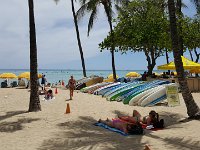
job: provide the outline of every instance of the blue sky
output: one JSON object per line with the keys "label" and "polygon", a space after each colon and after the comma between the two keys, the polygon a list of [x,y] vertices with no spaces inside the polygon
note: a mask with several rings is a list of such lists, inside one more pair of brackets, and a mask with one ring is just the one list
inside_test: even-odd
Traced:
{"label": "blue sky", "polygon": [[[76,35],[74,27],[70,0],[61,0],[56,6],[54,0],[34,0],[35,4],[35,17],[37,32],[38,62],[38,67],[41,69],[81,69],[81,64],[79,50],[77,44]],[[0,54],[0,69],[25,69],[29,68],[29,39],[28,16],[28,1],[11,0],[6,1],[2,1],[0,7]],[[109,27],[104,13],[101,8],[98,19],[95,23],[89,37],[87,37],[87,24],[88,18],[86,17],[80,22],[79,26],[86,64],[86,68],[91,70],[106,69],[111,69],[111,57],[109,51],[100,52],[97,45],[105,38],[109,30]],[[116,69],[123,70],[141,70],[146,69],[146,61],[143,53],[130,53],[121,55],[120,53],[116,53]],[[195,13],[195,9],[190,0],[184,0],[184,2],[188,7],[183,10],[186,15],[193,16]],[[165,57],[160,57],[157,62],[158,65],[165,63]],[[184,55],[190,59],[188,52]],[[76,4],[76,9],[78,9],[80,5]],[[170,59],[173,59],[172,54]]]}

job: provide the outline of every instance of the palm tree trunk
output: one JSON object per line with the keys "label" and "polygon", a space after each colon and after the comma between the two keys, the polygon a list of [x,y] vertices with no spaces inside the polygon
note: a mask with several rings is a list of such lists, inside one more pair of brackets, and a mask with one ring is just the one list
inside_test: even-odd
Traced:
{"label": "palm tree trunk", "polygon": [[31,87],[30,96],[29,110],[27,111],[31,112],[36,111],[40,111],[41,109],[40,101],[39,99],[38,84],[37,61],[37,54],[36,37],[35,25],[34,12],[34,7],[33,0],[29,0],[28,2],[29,6],[29,18],[30,36],[30,83]]}
{"label": "palm tree trunk", "polygon": [[195,47],[194,49],[194,53],[195,51],[196,58],[195,62],[198,63],[200,57],[200,53],[197,53],[197,51]]}
{"label": "palm tree trunk", "polygon": [[114,38],[112,26],[112,22],[110,20],[109,23],[111,33],[112,37],[111,35],[112,43],[111,52],[112,62],[112,63],[113,77],[116,82],[117,77],[116,79],[116,75],[115,62],[115,58],[114,54],[115,50],[114,42]]}
{"label": "palm tree trunk", "polygon": [[[179,48],[182,56],[183,56],[183,52],[184,54],[183,49],[183,43],[182,30],[182,26],[181,21],[178,22],[178,27],[179,31],[178,38]],[[178,19],[180,20],[181,19],[183,15],[182,12],[182,0],[177,0],[177,5]]]}
{"label": "palm tree trunk", "polygon": [[189,52],[192,62],[193,60],[193,58],[191,50],[189,50]]}
{"label": "palm tree trunk", "polygon": [[104,4],[104,8],[106,12],[109,25],[110,29],[111,37],[111,50],[112,64],[113,77],[115,81],[117,80],[116,75],[115,62],[115,58],[114,54],[115,50],[114,38],[114,34],[112,24],[112,20],[109,10],[108,6],[109,7],[112,5],[109,3],[110,4],[106,3]]}
{"label": "palm tree trunk", "polygon": [[79,50],[81,57],[82,66],[83,72],[83,76],[86,77],[86,73],[85,64],[83,52],[80,38],[79,30],[78,26],[77,19],[75,12],[74,4],[74,0],[71,0],[72,9],[74,21],[76,31],[78,46],[79,46]]}
{"label": "palm tree trunk", "polygon": [[189,90],[187,83],[187,81],[184,75],[184,70],[182,61],[181,56],[181,52],[179,48],[178,39],[177,25],[176,22],[175,7],[174,0],[168,0],[168,7],[169,11],[170,23],[171,35],[173,52],[175,65],[176,67],[176,72],[177,70],[179,84],[181,89],[183,98],[185,102],[187,109],[187,114],[188,114],[190,118],[200,118],[200,111],[198,106],[195,102],[191,93]]}
{"label": "palm tree trunk", "polygon": [[168,65],[169,62],[169,58],[167,48],[165,52],[166,56],[166,61]]}
{"label": "palm tree trunk", "polygon": [[[169,62],[169,58],[167,48],[165,52],[166,56],[166,61],[168,65]],[[170,74],[170,70],[168,70],[169,75]]]}

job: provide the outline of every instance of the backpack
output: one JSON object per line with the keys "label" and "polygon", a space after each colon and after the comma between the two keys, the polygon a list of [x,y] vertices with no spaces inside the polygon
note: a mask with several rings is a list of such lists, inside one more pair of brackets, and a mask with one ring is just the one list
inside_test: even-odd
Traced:
{"label": "backpack", "polygon": [[131,130],[130,132],[129,130],[129,134],[130,134],[133,135],[131,134],[136,135],[141,135],[145,132],[144,131],[141,124],[140,123],[136,123],[138,124],[132,125]]}
{"label": "backpack", "polygon": [[164,119],[161,119],[161,120],[154,123],[153,126],[156,128],[164,128]]}

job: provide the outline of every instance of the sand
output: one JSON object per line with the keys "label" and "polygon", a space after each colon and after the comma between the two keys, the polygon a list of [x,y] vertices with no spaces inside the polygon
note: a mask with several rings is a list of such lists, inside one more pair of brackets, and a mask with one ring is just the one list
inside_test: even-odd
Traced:
{"label": "sand", "polygon": [[[42,101],[43,96],[40,96],[42,111],[28,113],[29,97],[30,92],[26,89],[17,89],[11,88],[9,89],[0,89],[0,149],[3,150],[69,150],[108,150],[112,149],[127,150],[143,150],[145,144],[149,144],[152,150],[189,150],[193,149],[196,150],[200,149],[200,122],[196,120],[190,121],[186,119],[187,114],[185,105],[181,96],[180,95],[181,102],[181,106],[173,107],[159,106],[142,108],[144,107],[123,105],[122,103],[116,102],[109,102],[100,96],[86,94],[76,91],[73,100],[69,100],[69,91],[58,89],[58,93],[55,100],[49,101]],[[121,135],[93,125],[99,118],[105,119],[107,118],[113,118],[119,114],[131,115],[134,108],[137,110],[143,115],[147,115],[150,110],[154,109],[165,119],[166,125],[165,130],[153,131],[146,130],[144,135],[134,135],[125,137]],[[193,96],[200,107],[200,93],[194,93]],[[70,104],[71,112],[70,114],[65,114],[66,106],[68,102]]]}

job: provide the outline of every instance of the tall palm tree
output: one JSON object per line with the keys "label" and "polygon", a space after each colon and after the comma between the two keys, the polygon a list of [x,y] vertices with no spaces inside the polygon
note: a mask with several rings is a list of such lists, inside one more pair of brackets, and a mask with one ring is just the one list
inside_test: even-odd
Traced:
{"label": "tall palm tree", "polygon": [[36,36],[35,26],[34,11],[34,5],[33,0],[28,0],[29,10],[29,19],[30,37],[30,83],[31,87],[30,96],[29,110],[27,111],[31,112],[36,111],[40,111],[41,109],[40,100],[39,100],[38,83],[37,60],[37,53]]}
{"label": "tall palm tree", "polygon": [[[110,52],[111,52],[112,62],[113,77],[116,81],[116,77],[115,60],[114,54],[115,50],[114,37],[113,31],[112,20],[113,16],[112,5],[112,0],[84,0],[79,0],[81,4],[81,8],[77,11],[77,16],[78,20],[82,18],[85,14],[85,12],[91,12],[88,25],[88,35],[89,37],[89,33],[93,26],[94,20],[97,19],[97,15],[98,11],[100,5],[103,5],[104,10],[106,14],[109,25],[111,38],[112,41],[111,42],[112,44]],[[119,4],[123,2],[123,0],[113,0],[117,4]]]}
{"label": "tall palm tree", "polygon": [[[83,52],[81,41],[80,36],[78,25],[77,19],[74,6],[74,0],[71,0],[71,4],[72,10],[74,21],[76,31],[77,39],[79,50],[81,57],[82,66],[83,72],[83,76],[86,77],[87,76],[86,73],[85,62]],[[59,0],[54,0],[56,3],[57,4]]]}
{"label": "tall palm tree", "polygon": [[84,57],[81,43],[79,31],[77,19],[74,6],[74,0],[71,0],[72,10],[74,21],[76,31],[77,39],[78,44],[81,57],[82,64],[83,72],[84,77],[86,77],[86,71]]}
{"label": "tall palm tree", "polygon": [[[179,48],[181,52],[182,57],[184,52],[183,50],[184,48],[183,44],[182,29],[182,25],[180,21],[178,23],[179,34],[178,35]],[[178,16],[178,19],[181,19],[183,17],[182,8],[182,0],[177,0],[177,1],[176,5],[177,3],[176,7]]]}
{"label": "tall palm tree", "polygon": [[187,83],[187,81],[184,75],[184,70],[182,61],[181,56],[181,52],[179,48],[178,39],[177,25],[176,20],[175,7],[174,0],[168,0],[168,7],[169,11],[170,23],[171,35],[173,52],[175,65],[176,66],[176,70],[178,74],[178,79],[182,93],[183,98],[185,102],[187,109],[188,116],[191,118],[199,119],[200,117],[200,110],[198,106],[195,102],[191,93],[189,90]]}
{"label": "tall palm tree", "polygon": [[197,13],[200,13],[200,0],[191,0],[195,5],[196,7]]}

